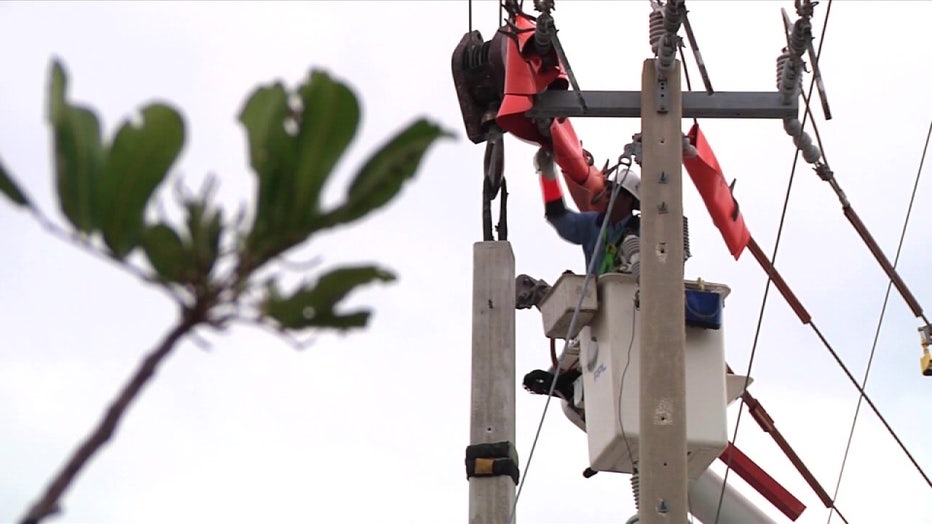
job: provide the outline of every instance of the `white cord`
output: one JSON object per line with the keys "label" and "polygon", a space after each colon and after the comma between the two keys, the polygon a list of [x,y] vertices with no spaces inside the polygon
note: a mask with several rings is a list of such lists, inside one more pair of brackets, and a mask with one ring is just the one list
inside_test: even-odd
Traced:
{"label": "white cord", "polygon": [[625,378],[631,362],[631,355],[636,333],[638,302],[636,298],[633,305],[631,335],[627,351],[627,359],[620,379],[620,383],[618,395],[618,403],[617,418],[627,450],[630,463],[636,470],[636,465],[624,427],[622,413],[622,403]]}

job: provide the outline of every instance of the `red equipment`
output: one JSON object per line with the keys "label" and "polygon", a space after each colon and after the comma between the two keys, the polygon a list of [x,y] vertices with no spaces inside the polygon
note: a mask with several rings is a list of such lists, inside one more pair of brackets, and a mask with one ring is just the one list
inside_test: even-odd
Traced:
{"label": "red equipment", "polygon": [[697,124],[694,124],[687,136],[699,154],[694,158],[684,158],[683,163],[697,188],[716,226],[720,231],[732,255],[737,260],[750,239],[750,234],[741,215],[737,201],[733,197],[731,189],[725,181],[723,173],[711,148]]}
{"label": "red equipment", "polygon": [[538,55],[533,45],[534,23],[527,17],[519,14],[515,19],[516,30],[510,38],[505,39],[505,53],[504,96],[496,118],[498,126],[520,139],[545,147],[553,152],[554,159],[561,169],[570,194],[580,211],[604,210],[607,202],[603,199],[599,204],[593,204],[593,197],[604,189],[605,178],[601,170],[593,166],[592,157],[584,151],[569,119],[554,119],[548,122],[536,121],[525,114],[534,104],[535,96],[547,90],[566,90],[568,86],[567,77],[553,48],[544,56]]}

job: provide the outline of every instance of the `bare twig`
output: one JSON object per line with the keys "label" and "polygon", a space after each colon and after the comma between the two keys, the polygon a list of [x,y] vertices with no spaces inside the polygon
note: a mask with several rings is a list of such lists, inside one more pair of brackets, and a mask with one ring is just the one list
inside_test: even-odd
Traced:
{"label": "bare twig", "polygon": [[283,254],[278,256],[275,261],[285,270],[304,273],[320,266],[323,261],[323,256],[317,255],[305,261],[296,261],[288,260]]}
{"label": "bare twig", "polygon": [[40,500],[34,504],[23,518],[20,524],[37,524],[47,517],[60,511],[59,500],[89,460],[112,436],[118,424],[128,408],[155,373],[162,360],[169,355],[181,338],[204,320],[206,312],[206,307],[186,311],[181,320],[165,337],[159,345],[144,359],[136,372],[109,407],[100,423],[78,448],[51,482]]}
{"label": "bare twig", "polygon": [[123,260],[119,260],[96,248],[91,244],[74,233],[69,232],[51,220],[35,205],[31,205],[29,209],[35,219],[43,229],[59,240],[66,242],[97,258],[105,261],[113,265],[146,283],[152,284],[167,293],[172,300],[181,305],[185,305],[187,301],[176,289],[160,281],[152,276],[143,269]]}
{"label": "bare twig", "polygon": [[310,336],[302,340],[283,329],[262,318],[243,316],[233,316],[226,320],[234,320],[243,325],[252,326],[257,328],[279,338],[297,351],[301,351],[316,343],[318,337]]}

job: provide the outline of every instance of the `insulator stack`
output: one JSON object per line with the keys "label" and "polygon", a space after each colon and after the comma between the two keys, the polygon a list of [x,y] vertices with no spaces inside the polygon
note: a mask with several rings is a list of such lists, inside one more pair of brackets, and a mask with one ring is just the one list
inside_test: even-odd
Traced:
{"label": "insulator stack", "polygon": [[540,56],[545,57],[549,55],[553,48],[553,41],[556,34],[554,27],[554,21],[548,10],[539,15],[535,28],[534,41],[536,51]]}
{"label": "insulator stack", "polygon": [[788,61],[790,57],[788,50],[784,48],[784,49],[778,57],[776,61],[776,86],[778,90],[781,90],[783,83],[783,78],[784,70]]}
{"label": "insulator stack", "polygon": [[665,33],[663,13],[659,10],[653,10],[649,16],[649,41],[651,48],[655,55],[659,53],[658,45]]}
{"label": "insulator stack", "polygon": [[621,245],[621,251],[628,264],[628,269],[635,279],[639,278],[640,239],[637,235],[631,234],[624,239]]}
{"label": "insulator stack", "polygon": [[[812,38],[810,21],[808,17],[803,17],[794,24],[789,38],[788,47],[782,50],[776,61],[777,75],[777,88],[781,93],[784,103],[788,104],[802,92],[802,55],[808,47]],[[817,163],[822,157],[821,151],[811,138],[802,128],[802,124],[798,118],[784,119],[784,128],[787,134],[791,136],[795,145],[799,148],[806,162],[813,164]]]}
{"label": "insulator stack", "polygon": [[664,27],[665,31],[673,35],[677,33],[682,22],[683,4],[682,0],[669,0],[665,6],[663,15],[664,19]]}
{"label": "insulator stack", "polygon": [[778,89],[781,91],[784,102],[787,103],[796,98],[801,90],[801,63],[798,59],[793,57],[788,51],[784,50],[777,59],[778,67],[782,67],[778,71]]}
{"label": "insulator stack", "polygon": [[821,152],[816,144],[814,144],[810,136],[802,130],[802,123],[797,119],[784,119],[784,129],[793,139],[794,144],[800,149],[806,162],[813,164],[817,162],[821,159]]}
{"label": "insulator stack", "polygon": [[652,49],[658,59],[656,62],[658,70],[663,73],[671,71],[676,59],[677,45],[677,33],[682,22],[683,7],[681,0],[671,0],[662,8],[655,8],[649,16],[649,41]]}
{"label": "insulator stack", "polygon": [[795,23],[791,33],[790,44],[790,52],[799,59],[802,55],[807,49],[812,39],[811,28],[811,23],[807,18],[802,18]]}

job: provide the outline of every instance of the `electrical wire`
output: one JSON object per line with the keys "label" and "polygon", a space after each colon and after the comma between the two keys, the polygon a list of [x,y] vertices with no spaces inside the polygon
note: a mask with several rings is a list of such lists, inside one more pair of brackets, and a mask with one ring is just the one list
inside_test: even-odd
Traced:
{"label": "electrical wire", "polygon": [[[859,398],[858,409],[861,404],[861,399],[867,400],[869,405],[882,423],[907,457],[917,470],[917,471],[932,488],[932,481],[930,478],[918,463],[905,445],[883,416],[881,414],[870,398],[864,391],[863,386],[859,384],[837,356],[822,335],[816,328],[816,333],[823,341],[836,360],[841,366],[843,370],[848,376],[851,381],[859,391]],[[805,99],[806,104],[805,108],[806,112],[806,116],[812,118],[812,124],[818,144],[822,154],[822,159],[827,167],[828,163],[822,143],[820,132],[812,114],[810,101],[809,97],[811,97],[812,91],[810,85],[810,91],[809,96],[803,95]],[[867,373],[869,373],[870,362],[873,356],[874,350],[872,347],[871,356],[865,376],[864,381],[866,385]],[[919,169],[921,171],[928,143],[923,150],[923,154]],[[920,314],[922,320],[928,323],[928,320],[924,314]],[[915,193],[911,197],[909,206],[912,207]],[[900,253],[901,244],[897,251],[896,259],[897,261]],[[849,434],[849,447],[852,436]],[[918,184],[918,179],[919,173],[917,173],[917,179],[916,184]],[[887,300],[885,297],[884,306],[884,310]],[[836,497],[838,488],[836,484]],[[893,284],[892,278],[889,283]],[[875,336],[879,336],[879,331]],[[832,518],[830,513],[829,520]],[[824,29],[822,35],[824,38]],[[895,262],[893,267],[895,270]],[[857,418],[857,410],[855,416]],[[813,81],[817,80],[814,77]],[[917,189],[914,186],[914,191]],[[840,483],[840,478],[838,482]],[[844,466],[843,464],[842,471]],[[821,52],[821,44],[820,49]]]}
{"label": "electrical wire", "polygon": [[631,355],[636,335],[638,302],[636,298],[633,307],[631,333],[627,350],[626,362],[621,375],[618,396],[618,407],[617,418],[627,450],[629,461],[635,471],[637,461],[634,457],[624,427],[622,413],[622,401],[624,389],[624,383],[631,361]]}
{"label": "electrical wire", "polygon": [[[918,187],[932,132],[932,120],[930,123],[915,180],[905,217],[899,241],[893,264],[894,269],[897,267],[911,215]],[[892,278],[888,283],[883,301],[864,377],[861,383],[862,388],[866,387],[874,357],[893,284]],[[849,455],[855,429],[864,397],[859,396],[852,422],[834,493],[832,497],[833,502],[837,499]],[[831,524],[832,515],[830,511],[826,524]]]}
{"label": "electrical wire", "polygon": [[[551,400],[553,395],[560,372],[560,366],[555,366],[552,380],[548,392],[547,397],[523,471],[517,490],[508,521],[509,524],[514,524],[516,508],[528,476],[528,471],[531,464]],[[561,359],[565,355],[571,339],[570,335],[575,329],[587,288],[592,278],[596,273],[596,269],[598,262],[601,243],[597,243],[594,248],[581,290],[579,299],[571,317],[561,354]],[[624,177],[618,182],[614,184],[603,221],[597,238],[602,238],[610,221],[609,214],[626,178],[630,171],[625,169]]]}
{"label": "electrical wire", "polygon": [[[854,377],[816,325],[810,319],[809,324],[820,340],[858,391],[860,395],[859,398],[867,402],[878,418],[919,473],[930,487],[932,487],[932,481],[915,459],[908,449],[864,390]],[[806,97],[806,114],[803,118],[812,117],[811,107],[809,103],[810,97]],[[843,520],[844,518],[834,505],[834,498],[829,506]],[[813,120],[813,127],[816,131],[818,139],[818,129]],[[811,84],[809,96],[811,97],[812,91],[812,86]],[[824,26],[822,37],[824,38]],[[736,428],[735,437],[737,434],[737,426]],[[740,421],[740,411],[739,413],[739,423]]]}
{"label": "electrical wire", "polygon": [[[685,59],[684,45],[679,45],[679,52],[680,58],[682,65],[682,69],[687,85],[687,89],[690,93],[692,91],[691,80],[689,74],[689,69]],[[698,119],[694,117],[693,120],[694,125],[698,125]]]}
{"label": "electrical wire", "polygon": [[834,349],[814,323],[810,321],[810,326],[842,369],[848,378],[855,386],[863,398],[873,410],[875,414],[903,451],[929,486],[932,487],[932,479],[928,476],[908,450],[905,445],[887,421],[882,415],[870,397],[859,384],[848,368],[844,364]]}
{"label": "electrical wire", "polygon": [[[775,241],[771,262],[775,264],[783,230],[790,196],[801,150],[798,145],[795,151],[782,210]],[[772,282],[772,277],[768,275],[763,296],[748,363],[744,388],[748,387],[761,331],[763,319]],[[731,470],[731,456],[727,462],[716,512],[714,524],[718,524],[729,474]],[[819,47],[816,54],[816,59],[820,59],[833,0],[828,0],[825,17],[820,37]],[[801,123],[801,129],[805,129],[809,114],[809,102],[815,86],[815,77],[810,82],[808,93],[805,103],[806,108]],[[736,442],[745,405],[744,399],[742,396],[739,406],[735,427],[731,441]]]}
{"label": "electrical wire", "polygon": [[467,0],[468,2],[468,31],[471,33],[473,30],[473,4],[472,0]]}
{"label": "electrical wire", "polygon": [[[859,385],[858,383],[836,355],[832,349],[816,329],[817,334],[821,338],[835,358],[849,377],[859,392],[859,398],[858,409],[860,408],[861,400],[867,400],[869,405],[878,417],[904,453],[927,483],[932,487],[932,482],[929,477],[921,467],[886,420],[863,390],[863,386]],[[805,101],[805,110],[804,123],[806,117],[810,118],[823,161],[826,167],[828,167],[828,161],[826,156],[819,129],[812,113],[810,98],[812,94],[812,86],[810,86],[810,91],[808,95],[802,94]],[[874,352],[872,347],[871,356],[865,376],[864,381],[866,385],[867,376]],[[921,171],[925,156],[928,143],[923,150],[923,154],[919,169]],[[924,322],[929,323],[928,319],[925,314],[920,311],[917,316],[921,317]],[[913,310],[913,306],[908,298],[904,294],[904,298]],[[912,195],[910,202],[910,210],[913,203],[914,195]],[[900,252],[900,248],[898,247],[896,260],[898,260]],[[889,284],[893,285],[895,283],[892,276]],[[883,310],[885,310],[887,299],[885,297]],[[823,31],[821,37],[824,38],[825,28],[823,25]],[[849,447],[853,435],[849,435]],[[895,277],[895,262],[892,267]],[[879,336],[879,332],[875,334],[875,345],[876,343],[876,337]],[[817,82],[818,79],[814,77],[812,82]],[[838,485],[836,485],[836,496],[837,498]],[[838,514],[844,521],[844,517],[839,513]],[[918,184],[918,179],[919,173],[917,173],[917,179],[916,183]],[[820,42],[819,55],[821,52],[821,44]],[[845,461],[847,456],[848,451],[846,449]],[[840,190],[835,186],[836,192]],[[844,468],[844,462],[843,460],[842,472]],[[829,522],[831,519],[831,512],[829,516]],[[856,409],[855,420],[857,417],[857,411]],[[818,61],[818,53],[815,60]],[[883,312],[881,314],[881,322],[882,320]],[[898,286],[898,290],[903,291]],[[856,419],[852,425],[854,426]],[[840,485],[840,477],[838,482]],[[917,189],[914,186],[914,191]],[[868,245],[870,248],[870,241]],[[887,272],[888,276],[891,274]],[[853,426],[852,431],[853,434]]]}
{"label": "electrical wire", "polygon": [[[925,314],[903,282],[895,272],[895,267],[889,265],[889,261],[885,264],[878,259],[881,266],[891,279],[895,277],[900,281],[893,281],[899,291],[907,304],[917,317],[921,319],[925,324],[930,324],[929,318]],[[809,116],[813,118],[812,123],[817,142],[826,168],[828,168],[828,163],[822,143],[821,135],[811,112],[811,108],[807,103],[807,111]],[[872,252],[875,248],[880,249],[873,240],[873,239],[862,238]],[[843,193],[832,179],[833,188],[843,201]],[[853,208],[847,203],[843,202],[843,208],[847,206],[853,213]],[[860,236],[862,232],[855,226]],[[891,271],[887,271],[889,266]],[[903,285],[902,289],[898,286]],[[875,259],[878,254],[875,253]],[[865,229],[867,227],[862,225]]]}

